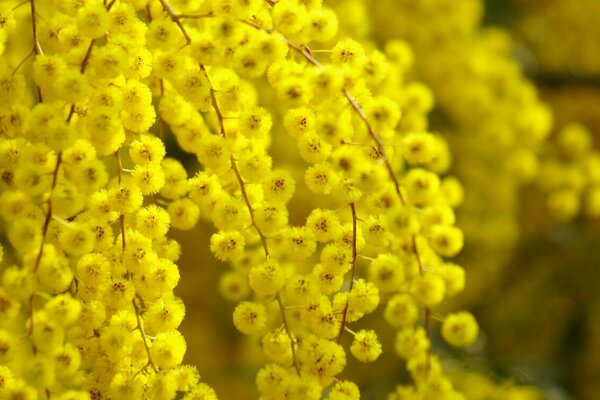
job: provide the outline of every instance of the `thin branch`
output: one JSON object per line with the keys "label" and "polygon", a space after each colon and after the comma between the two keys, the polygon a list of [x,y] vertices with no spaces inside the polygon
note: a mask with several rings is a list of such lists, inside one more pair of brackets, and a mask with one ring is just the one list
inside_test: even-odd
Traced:
{"label": "thin branch", "polygon": [[82,61],[80,66],[80,70],[81,74],[84,74],[91,56],[92,50],[95,43],[95,39],[90,40],[90,45],[89,45],[83,60]]}
{"label": "thin branch", "polygon": [[[357,219],[356,208],[354,203],[350,203],[350,205],[352,216],[352,249],[351,272],[348,290],[348,295],[353,288],[356,268],[357,250]],[[344,330],[347,329],[346,325],[347,317],[349,306],[349,300],[347,297],[344,309],[342,315],[342,319],[339,332],[337,336],[337,343],[340,343]]]}
{"label": "thin branch", "polygon": [[285,307],[282,301],[279,293],[277,293],[276,298],[282,317],[283,324],[286,332],[290,340],[291,344],[292,358],[294,367],[298,376],[300,376],[300,370],[297,361],[295,349],[295,342],[294,338],[291,334],[287,320],[285,312]]}
{"label": "thin branch", "polygon": [[[424,271],[424,267],[423,267],[419,251],[415,233],[412,236],[412,249],[415,255],[418,265],[420,275],[423,275]],[[430,336],[430,329],[431,311],[429,307],[425,305],[424,310],[424,326],[428,339]]]}
{"label": "thin branch", "polygon": [[211,12],[207,12],[209,13],[199,14],[178,14],[175,16],[178,20],[185,19],[199,19],[213,17],[215,13]]}
{"label": "thin branch", "polygon": [[[264,250],[265,256],[268,260],[270,256],[266,237],[258,225],[255,220],[254,211],[248,196],[244,182],[236,162],[232,155],[230,158],[231,167],[237,179],[243,198],[248,210],[251,218],[251,224],[259,236]],[[208,82],[210,87],[211,103],[217,117],[221,136],[227,139],[227,136],[224,124],[224,118],[221,110],[218,104],[215,91],[208,74],[204,65],[200,65],[200,69],[204,74]]]}
{"label": "thin branch", "polygon": [[255,230],[259,236],[264,250],[265,256],[268,260],[270,256],[267,244],[267,239],[263,232],[257,224],[254,215],[254,211],[249,200],[246,190],[245,185],[239,171],[235,160],[231,156],[231,165],[240,187],[242,194],[242,196],[246,204],[250,214],[251,219],[251,223]]}
{"label": "thin branch", "polygon": [[[120,152],[117,150],[115,154],[117,165],[117,179],[119,186],[122,182],[123,176],[123,167],[122,160],[120,156]],[[122,249],[124,253],[126,247],[125,228],[125,215],[121,214],[119,217],[121,235],[122,245]]]}
{"label": "thin branch", "polygon": [[62,161],[62,152],[57,153],[57,159],[53,173],[51,186],[50,191],[50,195],[47,201],[47,211],[45,216],[44,223],[42,229],[42,237],[37,257],[34,265],[33,272],[35,273],[39,267],[43,254],[43,252],[47,236],[48,227],[52,218],[52,194],[57,184],[58,176],[59,169]]}
{"label": "thin branch", "polygon": [[[249,199],[243,179],[240,173],[236,161],[232,155],[230,158],[231,167],[236,177],[245,203],[250,214],[252,226],[259,236],[262,244],[266,259],[270,258],[267,239],[255,220],[253,208]],[[216,93],[210,79],[205,67],[200,64],[200,69],[204,74],[208,82],[210,87],[211,103],[217,117],[221,136],[227,139],[227,135],[224,124],[224,118],[216,97]],[[291,342],[291,348],[294,367],[299,377],[300,373],[296,357],[295,344],[288,325],[284,306],[279,293],[276,296],[285,330]]]}
{"label": "thin branch", "polygon": [[254,29],[261,30],[269,34],[273,34],[274,32],[274,30],[269,28],[267,28],[250,20],[244,19],[238,19],[238,21],[242,23],[250,26],[254,28]]}
{"label": "thin branch", "polygon": [[403,206],[406,206],[407,203],[401,190],[399,182],[392,167],[381,140],[379,136],[370,123],[365,113],[348,90],[344,89],[343,94],[357,113],[363,122],[370,136],[376,144],[379,152],[381,155],[391,180],[394,184],[395,190]]}
{"label": "thin branch", "polygon": [[[35,55],[36,54],[32,51],[30,51],[24,59],[16,66],[11,75],[14,76],[18,71],[31,57]],[[39,87],[35,86],[39,89]]]}
{"label": "thin branch", "polygon": [[[165,122],[163,118],[159,114],[159,135],[160,139],[164,142],[165,134]],[[165,93],[164,86],[164,81],[162,77],[159,82],[160,84],[160,94],[161,98],[164,97],[164,91]]]}
{"label": "thin branch", "polygon": [[32,22],[33,45],[33,47],[34,54],[41,54],[43,53],[39,44],[38,39],[37,30],[36,13],[35,0],[30,0],[30,6]]}
{"label": "thin branch", "polygon": [[[136,329],[138,329],[141,335],[148,359],[148,363],[142,369],[142,370],[149,366],[152,368],[155,373],[159,371],[158,370],[151,360],[150,349],[148,344],[147,339],[140,316],[140,312],[139,308],[134,299],[132,299],[132,303],[136,317],[137,325]],[[124,253],[126,249],[125,226],[125,218],[124,214],[120,214],[120,221],[122,252]],[[117,164],[117,174],[118,184],[122,184],[122,161],[118,149],[115,153]],[[132,280],[132,274],[128,271],[128,276],[129,280]],[[142,371],[140,370],[138,373]]]}
{"label": "thin branch", "polygon": [[219,126],[220,134],[225,138],[227,137],[226,132],[224,125],[224,117],[218,104],[216,96],[216,91],[215,91],[207,71],[204,65],[200,64],[198,65],[206,78],[209,85],[209,90],[211,98],[211,104],[216,114]]}
{"label": "thin branch", "polygon": [[29,2],[31,1],[29,0],[25,0],[12,7],[12,11],[14,11],[21,7],[22,6],[28,3]]}
{"label": "thin branch", "polygon": [[[38,41],[37,28],[36,15],[35,0],[30,0],[30,5],[32,25],[33,45],[33,54],[36,55],[43,53],[40,46]],[[42,96],[42,92],[40,86],[36,85],[36,89],[38,101],[40,104],[43,100]]]}
{"label": "thin branch", "polygon": [[351,335],[356,336],[356,332],[352,330],[346,326],[345,328],[345,332],[346,331],[351,334]]}
{"label": "thin branch", "polygon": [[[85,55],[80,65],[80,74],[84,74],[88,65],[89,60],[91,56],[92,50],[95,43],[95,39],[92,39],[89,45]],[[65,121],[70,122],[75,113],[75,104],[71,104],[67,119],[68,120]]]}
{"label": "thin branch", "polygon": [[137,328],[140,332],[146,352],[148,358],[148,362],[146,366],[141,369],[143,370],[148,365],[152,368],[155,373],[159,371],[152,361],[150,355],[150,350],[140,316],[140,312],[138,307],[134,299],[132,299],[132,303],[134,308],[137,324]]}
{"label": "thin branch", "polygon": [[159,0],[163,8],[167,13],[171,19],[178,27],[184,36],[187,44],[191,44],[191,38],[187,32],[181,21],[179,17],[172,7],[170,5],[167,0]]}
{"label": "thin branch", "polygon": [[115,156],[117,164],[117,178],[118,184],[121,184],[122,183],[123,173],[123,166],[119,151],[115,151]]}
{"label": "thin branch", "polygon": [[[29,317],[28,336],[31,337],[33,333],[34,325],[35,303],[35,299],[36,295],[35,291],[29,298]],[[37,353],[37,347],[33,341],[33,339],[31,343],[32,345],[32,351],[35,356]]]}

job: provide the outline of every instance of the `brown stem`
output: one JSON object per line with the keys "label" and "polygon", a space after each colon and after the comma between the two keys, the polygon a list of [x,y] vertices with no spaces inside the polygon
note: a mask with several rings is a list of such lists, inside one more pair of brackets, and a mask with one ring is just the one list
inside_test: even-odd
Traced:
{"label": "brown stem", "polygon": [[199,14],[180,14],[176,15],[176,17],[178,20],[185,19],[199,19],[212,17],[215,15],[211,12],[207,12],[209,13]]}
{"label": "brown stem", "polygon": [[[145,332],[140,316],[140,310],[133,298],[132,303],[134,308],[137,324],[137,328],[140,332],[146,352],[148,358],[148,362],[146,366],[150,366],[155,373],[159,371],[152,361],[150,355],[150,349],[147,340]],[[146,367],[142,368],[143,369]]]}
{"label": "brown stem", "polygon": [[282,318],[283,323],[286,333],[290,340],[291,344],[292,358],[294,367],[298,376],[300,376],[300,370],[297,361],[295,349],[295,342],[294,338],[291,334],[287,320],[285,311],[285,307],[282,301],[279,293],[277,293],[276,298],[280,311]]}
{"label": "brown stem", "polygon": [[33,45],[33,51],[36,55],[41,53],[41,49],[39,45],[38,39],[37,32],[36,13],[35,0],[30,0],[30,4],[32,23]]}
{"label": "brown stem", "polygon": [[[39,45],[37,32],[36,11],[35,4],[35,0],[30,0],[30,5],[32,24],[33,46],[33,55],[37,55],[41,53],[41,49]],[[36,90],[38,102],[43,102],[42,93],[40,86],[36,85]]]}
{"label": "brown stem", "polygon": [[[232,155],[230,158],[231,167],[236,177],[245,203],[249,212],[251,219],[251,224],[259,236],[265,253],[265,257],[268,259],[270,255],[268,248],[267,239],[255,220],[254,211],[248,196],[244,182],[236,162]],[[224,118],[216,97],[216,93],[212,84],[209,76],[204,65],[200,65],[200,69],[204,74],[208,82],[210,87],[211,103],[217,117],[221,136],[227,139],[227,135],[224,124]]]}
{"label": "brown stem", "polygon": [[389,175],[394,185],[395,190],[401,201],[402,205],[406,206],[406,201],[402,193],[399,182],[390,163],[382,142],[379,136],[370,123],[366,115],[360,106],[356,101],[354,97],[350,94],[348,90],[344,89],[343,94],[349,102],[352,107],[357,113],[363,122],[370,136],[376,144],[379,152],[381,155]]}
{"label": "brown stem", "polygon": [[[417,244],[416,236],[414,233],[412,236],[412,248],[416,258],[418,265],[420,275],[423,275],[424,271],[420,255]],[[430,337],[430,329],[431,311],[429,307],[425,305],[424,310],[424,326],[427,336]]]}
{"label": "brown stem", "polygon": [[224,125],[224,118],[217,101],[216,95],[216,91],[215,91],[207,71],[204,65],[200,64],[198,65],[206,78],[209,85],[209,90],[211,98],[211,104],[216,114],[219,126],[221,136],[227,138],[226,131]]}
{"label": "brown stem", "polygon": [[[354,203],[350,203],[350,206],[352,214],[352,227],[353,231],[352,242],[352,263],[350,279],[348,290],[348,293],[350,293],[353,287],[354,283],[356,266],[357,252],[357,221],[356,208]],[[346,328],[346,323],[349,306],[349,300],[347,297],[344,309],[342,315],[342,319],[340,328],[339,332],[337,336],[337,343],[340,343],[343,333]]]}
{"label": "brown stem", "polygon": [[[122,159],[121,158],[118,149],[115,154],[117,165],[117,180],[119,185],[122,183],[123,171]],[[125,215],[121,214],[119,217],[121,235],[122,247],[124,253],[126,245],[125,230]]]}
{"label": "brown stem", "polygon": [[[270,255],[268,247],[267,239],[255,220],[253,208],[249,199],[243,179],[240,173],[236,161],[232,155],[230,158],[231,167],[237,179],[244,201],[250,214],[252,226],[259,236],[261,241],[266,258],[269,259]],[[208,74],[204,65],[200,65],[200,68],[204,74],[208,82],[210,87],[211,103],[217,117],[221,136],[227,139],[227,135],[224,124],[224,118],[221,110],[218,104],[215,91]],[[288,325],[284,306],[279,293],[276,296],[279,307],[283,323],[287,334],[291,342],[291,348],[294,366],[298,375],[300,375],[300,371],[297,362],[295,350],[295,344]]]}
{"label": "brown stem", "polygon": [[[88,65],[89,60],[91,56],[92,50],[96,39],[92,39],[89,45],[83,60],[82,61],[80,65],[80,74],[84,74]],[[71,104],[68,116],[66,120],[68,122],[70,122],[75,112],[75,104]]]}
{"label": "brown stem", "polygon": [[89,60],[91,56],[92,50],[95,43],[95,39],[92,39],[89,45],[83,60],[82,61],[80,67],[80,71],[82,75],[85,71],[87,67]]}
{"label": "brown stem", "polygon": [[[29,317],[28,336],[32,337],[34,326],[35,303],[35,301],[36,293],[33,293],[29,298]],[[32,342],[32,351],[35,356],[37,353],[37,346],[33,343],[33,339]]]}
{"label": "brown stem", "polygon": [[[161,140],[164,141],[165,135],[165,122],[161,115],[160,117],[159,115],[159,135]],[[159,82],[160,84],[160,94],[161,98],[164,97],[164,80],[161,78]]]}
{"label": "brown stem", "polygon": [[[18,71],[31,57],[35,55],[36,54],[32,51],[30,51],[25,58],[21,61],[19,63],[14,69],[11,75],[14,76]],[[39,89],[39,87],[35,86]]]}
{"label": "brown stem", "polygon": [[172,7],[170,5],[167,0],[159,0],[163,8],[167,13],[171,19],[178,27],[184,36],[187,44],[191,44],[191,38],[187,32],[181,21],[179,17]]}
{"label": "brown stem", "polygon": [[117,180],[118,184],[121,184],[122,183],[123,171],[123,166],[119,151],[118,150],[115,152],[115,156],[117,164]]}
{"label": "brown stem", "polygon": [[[140,332],[146,352],[148,360],[147,364],[142,370],[148,366],[152,366],[151,367],[156,374],[158,370],[151,360],[150,351],[140,315],[140,310],[134,299],[132,299],[132,302],[135,313],[137,324],[137,328]],[[126,249],[125,228],[125,218],[124,214],[120,214],[120,223],[122,251],[124,253]],[[117,179],[119,184],[123,183],[122,182],[122,161],[118,149],[115,153],[117,164]],[[132,274],[128,273],[129,280],[132,280]]]}
{"label": "brown stem", "polygon": [[48,208],[45,216],[44,223],[42,229],[42,237],[39,250],[36,259],[33,270],[34,274],[36,272],[40,264],[43,255],[43,251],[46,240],[48,228],[52,217],[52,194],[57,184],[59,170],[62,160],[62,152],[57,153],[57,159],[53,173],[53,174],[49,197],[47,201]]}

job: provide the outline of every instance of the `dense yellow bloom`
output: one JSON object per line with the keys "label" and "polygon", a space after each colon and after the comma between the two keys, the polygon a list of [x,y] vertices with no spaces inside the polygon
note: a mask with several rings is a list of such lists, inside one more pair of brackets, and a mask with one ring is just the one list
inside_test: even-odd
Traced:
{"label": "dense yellow bloom", "polygon": [[284,272],[275,259],[270,259],[265,262],[252,268],[249,272],[249,285],[257,294],[266,296],[275,294],[282,288],[285,283],[285,274]]}
{"label": "dense yellow bloom", "polygon": [[[237,331],[254,336],[240,354],[261,354],[275,364],[257,367],[256,385],[262,400],[357,400],[360,381],[341,380],[348,351],[360,362],[376,362],[384,350],[387,328],[375,322],[384,318],[397,332],[394,347],[415,385],[395,392],[390,398],[461,398],[434,353],[429,328],[439,317],[430,310],[465,288],[465,270],[446,259],[458,255],[469,235],[455,208],[472,205],[459,179],[449,175],[454,144],[443,119],[468,119],[474,132],[489,118],[493,129],[482,129],[506,154],[505,168],[524,182],[536,180],[548,195],[548,207],[558,220],[571,220],[583,209],[588,215],[600,215],[600,160],[593,151],[591,134],[579,125],[567,125],[557,138],[558,161],[538,161],[538,150],[549,131],[550,116],[524,81],[499,56],[488,60],[486,50],[449,46],[465,64],[432,53],[432,66],[421,67],[423,42],[370,38],[367,15],[379,7],[360,0],[324,2],[320,0],[214,0],[199,2],[180,0],[53,0],[0,5],[0,193],[2,284],[0,292],[0,398],[137,399],[216,400],[217,392],[200,380],[197,368],[181,364],[188,344],[179,330],[186,312],[185,291],[173,293],[180,280],[188,282],[190,270],[176,265],[191,256],[201,279],[220,273],[218,289],[224,299],[237,303],[230,316]],[[470,345],[477,337],[478,326],[470,314],[462,312],[445,317],[441,337],[454,346]],[[448,7],[450,16],[467,19],[445,29],[459,37],[467,35],[478,8]],[[195,244],[205,243],[222,268],[183,247],[189,241],[179,231],[187,231]],[[448,80],[456,86],[441,92],[428,84],[437,69],[449,71]],[[437,11],[438,0],[415,4],[412,13]],[[403,27],[416,35],[428,30],[405,15]],[[459,84],[466,70],[480,80],[474,88]],[[510,99],[526,109],[512,119]],[[430,128],[428,114],[439,104],[447,115],[436,113]],[[511,96],[499,106],[496,119],[493,97]],[[491,40],[469,46],[501,46]],[[445,37],[432,30],[431,42]]]}
{"label": "dense yellow bloom", "polygon": [[352,353],[359,361],[366,362],[373,362],[378,358],[382,351],[381,345],[374,331],[370,330],[360,330],[355,335],[350,349]]}
{"label": "dense yellow bloom", "polygon": [[472,314],[465,312],[458,312],[447,316],[444,321],[442,327],[442,335],[447,342],[454,346],[465,346],[474,342],[477,338],[479,328]]}
{"label": "dense yellow bloom", "polygon": [[182,335],[177,331],[171,331],[158,334],[153,342],[150,351],[150,356],[159,368],[166,369],[172,368],[181,364],[186,348],[186,343]]}
{"label": "dense yellow bloom", "polygon": [[253,334],[259,332],[265,327],[266,321],[266,310],[262,304],[246,301],[238,304],[235,309],[233,315],[233,321],[236,328],[241,332],[247,334]]}

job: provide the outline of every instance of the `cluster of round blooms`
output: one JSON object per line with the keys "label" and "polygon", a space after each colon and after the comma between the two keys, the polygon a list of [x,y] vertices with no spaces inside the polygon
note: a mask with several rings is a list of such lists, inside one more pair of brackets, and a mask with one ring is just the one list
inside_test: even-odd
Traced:
{"label": "cluster of round blooms", "polygon": [[181,277],[176,263],[180,253],[179,243],[165,237],[170,227],[183,228],[194,225],[199,207],[184,197],[185,170],[177,160],[167,158],[163,141],[149,130],[156,122],[153,64],[159,54],[152,33],[152,23],[135,9],[138,2],[66,1],[31,1],[26,3],[4,2],[0,7],[0,52],[6,51],[0,63],[0,202],[3,235],[7,240],[5,265],[2,269],[0,340],[0,397],[4,399],[192,399],[217,399],[213,389],[200,381],[196,367],[182,364],[187,344],[178,329],[186,312],[183,302],[172,292]]}
{"label": "cluster of round blooms", "polygon": [[[482,27],[483,1],[470,0],[459,3],[446,0],[436,0],[421,2],[384,0],[374,9],[373,24],[374,35],[382,38],[401,37],[413,46],[418,75],[431,87],[435,95],[437,109],[453,132],[449,139],[452,150],[458,154],[453,170],[468,190],[461,211],[461,226],[473,250],[471,260],[478,265],[473,272],[472,286],[480,286],[471,293],[482,293],[493,280],[489,274],[500,274],[521,230],[518,204],[523,184],[540,182],[545,191],[549,192],[548,207],[559,220],[572,219],[582,208],[587,216],[595,216],[597,204],[594,173],[597,168],[594,153],[589,150],[564,156],[564,145],[547,140],[553,128],[553,116],[550,108],[540,100],[535,84],[523,74],[522,69],[513,56],[514,43],[508,32],[497,27]],[[551,1],[534,7],[556,10],[577,9],[567,2]],[[559,184],[557,168],[569,170]],[[566,141],[588,139],[569,137]],[[586,136],[569,132],[568,136]],[[557,178],[550,182],[548,174]],[[559,12],[567,18],[569,13]],[[574,180],[566,175],[576,175]]]}
{"label": "cluster of round blooms", "polygon": [[[451,160],[446,139],[428,128],[427,115],[434,103],[426,85],[409,80],[412,56],[409,45],[401,41],[388,42],[383,51],[339,35],[337,14],[317,0],[169,2],[165,0],[32,1],[0,10],[9,45],[26,29],[34,37],[30,47],[2,59],[0,71],[0,207],[14,265],[3,270],[1,347],[3,381],[0,392],[10,398],[105,399],[216,399],[215,393],[200,380],[194,367],[181,365],[187,344],[177,329],[186,310],[173,291],[179,280],[179,244],[165,237],[170,227],[189,231],[201,218],[215,225],[209,248],[216,258],[233,266],[222,278],[220,288],[225,298],[237,303],[231,321],[241,333],[261,336],[261,344],[269,363],[257,373],[256,383],[262,399],[359,399],[358,385],[337,378],[348,362],[343,335],[351,335],[350,354],[361,362],[374,362],[384,350],[374,329],[351,330],[359,320],[379,309],[398,334],[394,346],[415,381],[406,391],[416,398],[462,398],[447,378],[437,357],[430,352],[431,310],[464,288],[464,269],[448,261],[463,249],[463,233],[455,224],[455,208],[462,202],[462,188],[456,178],[446,175]],[[471,314],[461,311],[445,318],[440,333],[451,346],[467,346],[477,339],[478,326]],[[167,155],[163,139],[171,133],[183,151],[195,155],[202,168],[192,177],[180,161]],[[292,215],[288,206],[298,188],[319,199],[318,206],[303,216]],[[301,171],[284,168],[270,145],[281,140],[303,164]],[[259,90],[273,94],[272,107],[260,102]]]}
{"label": "cluster of round blooms", "polygon": [[592,139],[590,133],[585,126],[576,123],[572,123],[562,127],[556,137],[556,142],[549,146],[543,161],[540,166],[540,172],[537,179],[540,189],[547,194],[547,208],[552,216],[561,221],[570,220],[576,217],[579,213],[591,218],[600,216],[600,154],[592,148]]}
{"label": "cluster of round blooms", "polygon": [[[541,101],[534,81],[525,76],[514,53],[523,54],[521,43],[513,43],[510,31],[488,25],[496,15],[493,9],[483,17],[484,6],[495,8],[501,2],[432,0],[428,1],[381,0],[375,8],[366,0],[335,1],[335,8],[352,16],[349,21],[340,19],[340,29],[350,32],[358,31],[369,37],[368,29],[356,30],[357,26],[370,26],[379,42],[398,37],[410,43],[415,53],[416,73],[434,92],[439,126],[449,127],[452,132],[448,137],[453,153],[457,154],[454,171],[467,189],[459,217],[470,250],[461,261],[468,267],[470,292],[474,301],[507,270],[520,230],[527,233],[543,224],[532,224],[529,214],[525,223],[522,202],[528,202],[521,189],[524,183],[535,183],[547,197],[546,204],[552,216],[559,221],[570,221],[578,215],[598,218],[597,152],[593,150],[592,131],[598,126],[574,124],[564,126],[560,123],[554,138],[549,138],[554,120],[575,120],[582,117],[561,118],[561,106],[569,103],[572,110],[590,109],[598,101],[593,97],[573,102],[577,90],[594,93],[595,89],[581,85],[572,91],[564,90],[569,83],[594,85],[600,59],[597,52],[598,2],[584,0],[574,6],[572,2],[561,0],[538,1],[517,0],[521,33],[539,59],[523,58],[535,78],[548,79],[550,84],[559,83],[563,100],[554,116],[549,107]],[[521,268],[514,268],[515,280],[523,281]],[[584,350],[586,361],[577,363],[598,365]],[[545,98],[558,87],[548,85],[543,92]],[[545,203],[536,195],[532,208]],[[589,111],[591,123],[596,121],[597,112]],[[578,387],[590,379],[578,379]],[[596,388],[587,385],[591,394]],[[522,298],[523,292],[514,297]]]}

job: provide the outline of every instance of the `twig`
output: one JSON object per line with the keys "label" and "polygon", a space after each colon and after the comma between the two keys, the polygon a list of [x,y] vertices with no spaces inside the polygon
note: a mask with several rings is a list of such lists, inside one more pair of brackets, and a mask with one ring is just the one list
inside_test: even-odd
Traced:
{"label": "twig", "polygon": [[[11,75],[14,76],[18,71],[27,61],[30,58],[36,54],[32,51],[30,51],[24,59],[16,66]],[[35,86],[39,89],[39,87]]]}
{"label": "twig", "polygon": [[287,320],[285,312],[285,306],[284,306],[279,293],[277,293],[276,297],[282,317],[284,327],[287,334],[289,338],[291,343],[291,347],[293,363],[295,369],[298,376],[300,376],[300,370],[298,365],[295,351],[295,347],[294,338],[291,334]]}
{"label": "twig", "polygon": [[209,85],[209,89],[211,100],[211,104],[216,114],[219,126],[220,133],[224,138],[228,138],[226,132],[224,125],[224,118],[217,101],[216,92],[213,86],[210,78],[206,69],[204,65],[198,64],[205,77]]}
{"label": "twig", "polygon": [[[352,258],[351,263],[352,263],[350,279],[348,290],[348,296],[353,288],[355,275],[357,254],[357,218],[355,204],[350,202],[350,206],[352,215]],[[344,330],[347,328],[346,325],[347,315],[349,307],[349,300],[347,297],[344,309],[342,315],[342,319],[340,328],[339,332],[337,336],[337,343],[340,343]]]}
{"label": "twig", "polygon": [[[424,271],[424,267],[423,267],[420,255],[417,244],[416,235],[412,234],[412,248],[416,258],[418,265],[420,275],[423,275]],[[431,311],[429,307],[425,305],[424,310],[424,326],[428,339],[430,336],[430,329]]]}
{"label": "twig", "polygon": [[[96,39],[92,39],[89,45],[85,55],[80,65],[80,74],[84,74],[88,65],[89,60],[91,56],[92,50]],[[71,104],[71,105],[66,122],[70,122],[75,112],[75,104]]]}
{"label": "twig", "polygon": [[[36,15],[35,0],[30,0],[30,5],[32,24],[33,46],[33,54],[36,55],[43,53],[40,46],[38,41],[37,28]],[[37,91],[38,102],[43,102],[41,88],[36,83],[36,93]]]}
{"label": "twig", "polygon": [[39,267],[42,257],[47,235],[48,228],[52,217],[52,194],[57,184],[58,176],[59,169],[62,161],[62,152],[57,153],[57,159],[53,173],[52,181],[50,191],[50,195],[47,201],[48,208],[45,216],[44,223],[42,229],[42,237],[36,261],[34,265],[33,272],[35,273]]}
{"label": "twig", "polygon": [[346,98],[362,120],[370,136],[376,144],[379,152],[381,155],[389,175],[394,185],[397,194],[403,206],[406,206],[407,203],[401,190],[399,182],[390,163],[382,142],[379,136],[370,123],[365,113],[348,90],[344,89],[343,93]]}
{"label": "twig", "polygon": [[87,67],[87,65],[91,56],[92,50],[95,43],[95,39],[91,39],[90,44],[88,48],[80,66],[80,71],[83,75]]}
{"label": "twig", "polygon": [[[159,136],[162,141],[164,141],[165,135],[165,122],[163,118],[159,114]],[[164,97],[164,81],[162,77],[159,82],[160,84],[160,94],[161,98]]]}
{"label": "twig", "polygon": [[[117,181],[119,185],[122,183],[123,175],[123,167],[122,160],[120,156],[120,152],[117,150],[115,154],[117,165]],[[125,228],[125,215],[121,213],[119,217],[121,235],[122,247],[123,253],[126,247]]]}
{"label": "twig", "polygon": [[[147,354],[148,362],[138,373],[140,372],[148,366],[151,366],[154,372],[158,372],[158,370],[151,360],[150,351],[147,341],[146,335],[143,326],[140,316],[140,311],[134,299],[132,299],[132,302],[135,313],[137,324],[136,328],[140,331],[145,349]],[[124,253],[126,249],[125,228],[125,218],[124,214],[120,214],[120,223],[122,251]],[[115,153],[117,164],[117,176],[118,184],[122,184],[122,161],[118,149]],[[129,280],[132,280],[132,275],[129,271],[128,276]]]}
{"label": "twig", "polygon": [[178,27],[184,36],[187,44],[191,44],[191,38],[180,20],[177,14],[170,5],[167,0],[159,0],[163,8],[167,13],[171,19]]}
{"label": "twig", "polygon": [[14,11],[21,7],[22,6],[28,3],[29,2],[31,1],[29,0],[25,0],[12,7],[12,11]]}
{"label": "twig", "polygon": [[177,14],[176,17],[178,20],[183,19],[199,19],[212,17],[215,15],[211,12],[207,12],[209,13],[199,14]]}
{"label": "twig", "polygon": [[[230,158],[231,167],[236,177],[245,203],[250,214],[252,226],[259,236],[262,244],[267,261],[270,257],[268,246],[267,239],[255,220],[254,211],[246,191],[245,184],[237,166],[237,163],[232,155]],[[224,120],[222,112],[218,104],[215,91],[205,67],[200,64],[200,69],[204,74],[208,82],[210,87],[211,103],[217,117],[221,136],[227,139],[227,135],[224,124]],[[290,339],[294,367],[299,377],[300,373],[296,357],[294,340],[288,325],[284,306],[279,293],[276,296],[279,307],[283,323],[287,334]]]}
{"label": "twig", "polygon": [[142,370],[149,365],[153,370],[156,374],[159,371],[152,361],[150,355],[150,350],[142,323],[140,316],[140,312],[138,307],[134,299],[132,299],[132,303],[134,308],[137,324],[137,328],[140,332],[142,339],[148,358],[148,362],[145,367],[142,368]]}
{"label": "twig", "polygon": [[43,53],[39,44],[38,39],[37,31],[36,14],[35,0],[30,0],[30,4],[32,23],[33,44],[33,48],[34,54],[41,54]]}

